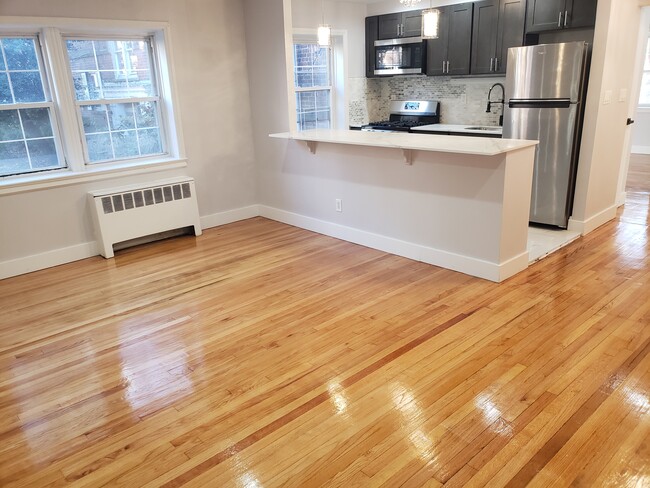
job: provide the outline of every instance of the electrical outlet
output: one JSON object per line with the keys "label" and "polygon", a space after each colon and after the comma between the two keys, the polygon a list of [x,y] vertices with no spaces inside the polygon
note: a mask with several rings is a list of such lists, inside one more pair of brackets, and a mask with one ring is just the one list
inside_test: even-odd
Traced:
{"label": "electrical outlet", "polygon": [[462,93],[460,96],[460,103],[463,105],[467,105],[467,97],[466,93]]}
{"label": "electrical outlet", "polygon": [[336,199],[335,202],[335,207],[337,212],[342,212],[342,200],[340,199]]}
{"label": "electrical outlet", "polygon": [[623,88],[624,89],[620,89],[619,94],[619,102],[625,102],[627,99],[627,89]]}
{"label": "electrical outlet", "polygon": [[612,91],[610,90],[606,90],[604,94],[603,104],[606,105],[611,103],[612,99]]}

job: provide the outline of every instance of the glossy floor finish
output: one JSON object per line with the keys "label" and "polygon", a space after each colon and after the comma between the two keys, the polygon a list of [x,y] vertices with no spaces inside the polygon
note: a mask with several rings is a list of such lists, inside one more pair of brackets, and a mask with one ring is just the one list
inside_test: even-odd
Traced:
{"label": "glossy floor finish", "polygon": [[197,487],[436,486],[464,487],[579,486],[650,486],[650,282],[647,193],[639,192],[618,218],[499,285],[258,218],[208,230],[201,238],[185,237],[123,251],[110,261],[99,257],[0,282],[0,486],[193,486]]}

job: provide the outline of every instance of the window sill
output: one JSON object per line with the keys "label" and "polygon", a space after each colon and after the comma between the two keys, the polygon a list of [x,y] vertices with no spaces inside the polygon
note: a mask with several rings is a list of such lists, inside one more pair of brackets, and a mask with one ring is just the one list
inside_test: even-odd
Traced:
{"label": "window sill", "polygon": [[84,172],[75,172],[68,170],[59,170],[29,175],[0,179],[0,195],[6,195],[71,185],[93,181],[167,170],[187,166],[187,159],[181,158],[149,162],[112,164],[108,166],[88,167]]}
{"label": "window sill", "polygon": [[650,113],[650,106],[646,105],[639,105],[637,108],[637,112],[640,113]]}

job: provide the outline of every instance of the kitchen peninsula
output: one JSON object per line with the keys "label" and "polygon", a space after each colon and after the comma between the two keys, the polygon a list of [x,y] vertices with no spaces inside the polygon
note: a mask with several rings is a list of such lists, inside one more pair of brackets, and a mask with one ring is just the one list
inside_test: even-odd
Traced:
{"label": "kitchen peninsula", "polygon": [[301,206],[309,212],[305,215],[267,209],[274,219],[377,249],[498,282],[528,267],[527,236],[533,165],[536,141],[402,133],[389,133],[320,129],[308,131],[274,134],[269,136],[285,140],[283,171],[302,179],[309,185],[318,180],[322,184],[305,189]]}

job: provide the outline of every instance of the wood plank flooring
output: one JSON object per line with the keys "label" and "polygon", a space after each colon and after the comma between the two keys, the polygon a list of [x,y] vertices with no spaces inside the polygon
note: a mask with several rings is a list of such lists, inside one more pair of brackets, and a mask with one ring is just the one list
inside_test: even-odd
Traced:
{"label": "wood plank flooring", "polygon": [[201,238],[185,237],[122,251],[112,260],[94,258],[0,282],[0,485],[6,487],[78,486],[175,487],[447,486],[451,487],[650,486],[650,290],[648,194],[634,193],[618,218],[499,285],[258,218],[208,230]]}

